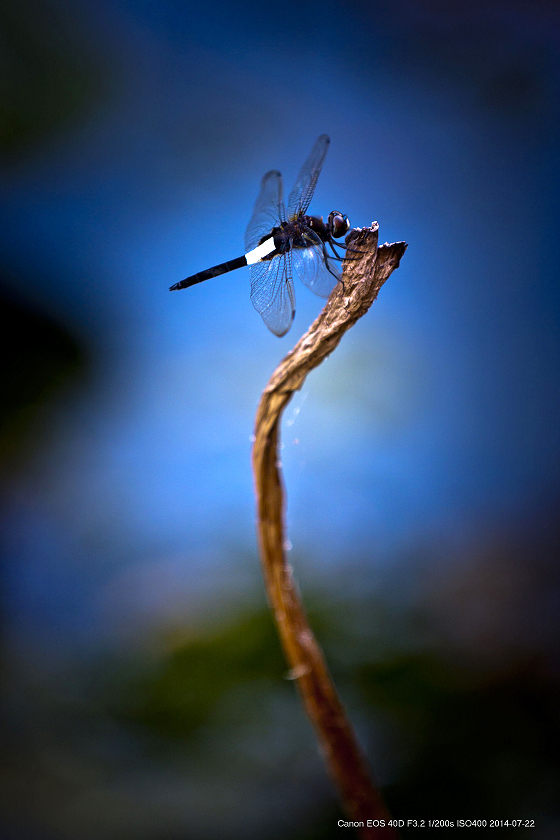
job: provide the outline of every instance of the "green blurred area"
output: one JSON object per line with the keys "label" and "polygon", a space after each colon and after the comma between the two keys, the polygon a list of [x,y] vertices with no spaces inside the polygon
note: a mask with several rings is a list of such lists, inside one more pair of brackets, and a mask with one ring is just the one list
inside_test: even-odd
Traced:
{"label": "green blurred area", "polygon": [[[276,691],[286,668],[271,616],[264,611],[240,616],[239,620],[208,636],[199,636],[171,646],[167,654],[156,660],[148,670],[139,660],[130,672],[131,662],[125,670],[131,674],[126,681],[116,681],[105,697],[119,720],[137,723],[160,735],[171,738],[186,738],[208,722],[220,700],[235,688],[254,681],[265,683]],[[247,717],[253,714],[248,696]]]}
{"label": "green blurred area", "polygon": [[110,88],[109,75],[100,56],[93,51],[91,39],[84,36],[83,30],[76,22],[70,6],[65,9],[54,4],[25,0],[16,4],[3,3],[0,9],[0,42],[2,50],[2,66],[0,74],[0,153],[6,162],[12,163],[36,150],[39,143],[44,144],[49,137],[81,120],[105,99]]}
{"label": "green blurred area", "polygon": [[[549,820],[560,778],[557,763],[560,698],[556,681],[545,658],[528,657],[489,667],[445,646],[423,647],[419,650],[387,649],[385,640],[363,631],[359,637],[327,617],[351,612],[357,605],[324,602],[314,613],[314,624],[320,627],[339,688],[358,727],[373,766],[382,779],[387,801],[395,817],[450,818],[540,818],[542,831],[509,828],[509,837],[547,836],[541,823]],[[316,758],[311,728],[298,706],[295,686],[282,678],[286,668],[268,612],[248,612],[208,635],[167,643],[168,649],[143,669],[139,660],[121,667],[111,666],[112,677],[99,696],[109,715],[160,758],[178,754],[196,756],[202,778],[206,778],[206,764],[220,757],[219,773],[226,772],[229,780],[258,777],[270,790],[286,790],[285,815],[293,809],[293,823],[284,830],[268,829],[268,836],[286,838],[328,838],[337,834],[338,807],[327,786],[318,797],[315,788],[322,769]],[[311,762],[309,807],[305,817],[300,816],[297,787],[304,782],[297,768],[302,746]],[[407,624],[412,615],[406,611],[393,618],[395,637],[414,639]],[[231,813],[240,820],[245,804],[241,800]],[[274,711],[277,704],[287,706],[281,722]],[[345,647],[350,652],[345,666],[341,653]],[[403,836],[412,836],[414,829],[403,829]]]}

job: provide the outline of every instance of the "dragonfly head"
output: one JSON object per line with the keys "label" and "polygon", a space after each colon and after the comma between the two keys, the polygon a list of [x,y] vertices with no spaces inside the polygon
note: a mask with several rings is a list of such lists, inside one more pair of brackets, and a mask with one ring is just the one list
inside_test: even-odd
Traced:
{"label": "dragonfly head", "polygon": [[350,223],[347,216],[338,211],[333,211],[329,214],[328,221],[328,228],[331,234],[335,238],[339,238],[345,235],[350,230]]}

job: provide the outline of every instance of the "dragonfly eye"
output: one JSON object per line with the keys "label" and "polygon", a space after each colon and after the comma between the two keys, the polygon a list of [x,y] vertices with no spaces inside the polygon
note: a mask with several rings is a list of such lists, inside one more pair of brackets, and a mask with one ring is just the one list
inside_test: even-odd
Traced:
{"label": "dragonfly eye", "polygon": [[332,211],[329,215],[328,226],[331,231],[334,238],[339,238],[345,235],[350,228],[350,223],[348,217],[338,211]]}

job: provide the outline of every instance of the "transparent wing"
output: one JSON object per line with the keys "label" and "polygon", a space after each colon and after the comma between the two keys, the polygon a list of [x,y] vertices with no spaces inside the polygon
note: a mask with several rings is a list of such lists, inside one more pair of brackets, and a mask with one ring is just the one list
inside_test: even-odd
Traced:
{"label": "transparent wing", "polygon": [[310,203],[330,142],[329,136],[325,134],[318,138],[309,156],[302,167],[288,201],[288,219],[293,219],[301,213],[305,213]]}
{"label": "transparent wing", "polygon": [[325,255],[323,243],[306,248],[293,249],[293,266],[301,281],[318,296],[327,298],[340,278],[340,273],[335,264]]}
{"label": "transparent wing", "polygon": [[308,247],[292,249],[293,261],[293,266],[301,281],[318,296],[326,298],[328,297],[341,276],[335,262],[329,259],[325,245],[315,233],[309,229],[302,235],[305,240],[311,243]]}
{"label": "transparent wing", "polygon": [[251,219],[246,230],[245,239],[245,247],[247,252],[255,248],[263,236],[270,232],[272,228],[278,225],[280,221],[285,220],[285,211],[283,199],[283,189],[281,173],[275,169],[263,175],[260,191],[256,201]]}
{"label": "transparent wing", "polygon": [[258,263],[251,267],[251,300],[255,308],[259,312],[268,328],[279,337],[283,336],[290,328],[295,314],[295,296],[292,279],[291,252],[285,254],[266,261]]}

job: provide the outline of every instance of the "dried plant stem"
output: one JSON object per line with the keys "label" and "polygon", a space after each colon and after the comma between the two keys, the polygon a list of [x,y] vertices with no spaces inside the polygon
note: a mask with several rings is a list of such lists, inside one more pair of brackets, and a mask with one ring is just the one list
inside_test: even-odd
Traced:
{"label": "dried plant stem", "polygon": [[399,263],[407,245],[402,242],[377,246],[378,226],[376,222],[370,227],[355,232],[350,245],[360,251],[357,259],[344,261],[343,282],[338,284],[318,318],[278,366],[263,392],[256,415],[253,466],[257,502],[259,545],[267,592],[285,654],[291,670],[290,676],[297,680],[303,702],[317,734],[329,771],[338,789],[349,820],[364,824],[357,829],[362,838],[395,838],[398,832],[390,827],[367,827],[367,820],[389,820],[390,816],[372,779],[350,722],[335,689],[322,652],[311,630],[284,552],[284,493],[278,460],[279,426],[282,413],[294,391],[300,389],[308,373],[336,348],[346,330],[368,311],[382,285]]}

